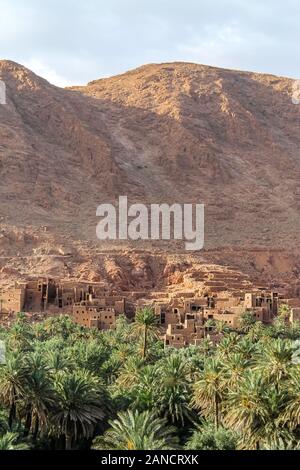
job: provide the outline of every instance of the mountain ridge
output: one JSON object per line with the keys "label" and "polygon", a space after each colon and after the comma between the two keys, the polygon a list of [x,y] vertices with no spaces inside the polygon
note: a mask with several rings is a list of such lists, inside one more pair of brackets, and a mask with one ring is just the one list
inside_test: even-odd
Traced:
{"label": "mountain ridge", "polygon": [[[93,81],[86,85],[63,89],[50,84],[24,67],[10,61],[0,61],[0,77],[7,85],[7,105],[0,107],[0,191],[1,209],[0,230],[7,235],[0,240],[0,255],[16,245],[15,239],[34,237],[33,245],[20,242],[18,248],[21,254],[48,244],[67,244],[71,246],[88,243],[92,254],[98,248],[104,248],[95,238],[96,208],[100,203],[117,201],[119,195],[127,195],[132,202],[155,203],[194,202],[206,204],[206,250],[295,250],[299,240],[300,218],[299,164],[300,152],[300,107],[292,104],[293,80],[268,74],[235,71],[190,63],[149,64],[120,75]],[[168,252],[183,250],[171,242],[162,246]],[[36,238],[36,231],[45,226],[47,231]]]}

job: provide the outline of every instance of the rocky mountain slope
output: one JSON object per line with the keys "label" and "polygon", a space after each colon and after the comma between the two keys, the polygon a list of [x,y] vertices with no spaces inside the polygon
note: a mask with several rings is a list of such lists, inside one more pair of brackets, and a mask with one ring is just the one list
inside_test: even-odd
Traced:
{"label": "rocky mountain slope", "polygon": [[[89,272],[88,265],[98,251],[115,250],[117,257],[129,247],[120,244],[101,244],[95,239],[96,209],[100,203],[115,201],[119,195],[127,195],[132,202],[202,203],[206,204],[206,252],[199,253],[208,262],[218,253],[223,252],[226,261],[229,253],[267,253],[274,250],[291,258],[286,269],[297,277],[300,218],[300,191],[298,185],[300,174],[300,107],[292,103],[293,80],[274,76],[219,69],[195,64],[177,63],[144,66],[119,76],[94,81],[84,87],[58,88],[19,65],[9,61],[0,61],[0,79],[7,84],[7,105],[0,106],[0,268],[6,277],[8,272],[21,273],[20,256],[30,257],[30,264],[24,274],[34,271],[64,273],[64,267],[56,266],[55,256],[63,256],[69,251],[75,256],[70,275],[82,274],[80,266],[85,266],[84,276]],[[181,252],[182,246],[171,243],[157,246],[166,253]],[[151,246],[139,243],[129,248],[135,250],[153,250]],[[282,264],[273,269],[271,261],[268,268],[273,275],[282,271]],[[40,256],[48,257],[46,263],[42,262]]]}

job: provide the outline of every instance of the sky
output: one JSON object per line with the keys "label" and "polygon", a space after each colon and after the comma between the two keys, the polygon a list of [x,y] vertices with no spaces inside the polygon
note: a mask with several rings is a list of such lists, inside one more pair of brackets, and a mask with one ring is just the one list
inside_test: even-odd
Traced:
{"label": "sky", "polygon": [[118,74],[148,63],[184,61],[235,69],[269,73],[300,79],[300,0],[294,0],[43,0],[0,0],[0,59],[9,59],[26,66],[55,85],[64,86],[84,84],[92,80]]}

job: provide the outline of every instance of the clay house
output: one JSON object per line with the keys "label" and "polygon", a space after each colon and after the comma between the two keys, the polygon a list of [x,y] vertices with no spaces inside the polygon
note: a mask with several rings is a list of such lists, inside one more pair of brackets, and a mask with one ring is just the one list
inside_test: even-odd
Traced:
{"label": "clay house", "polygon": [[220,310],[229,310],[232,308],[240,306],[243,299],[241,296],[231,297],[223,297],[219,296],[213,300],[216,308]]}
{"label": "clay house", "polygon": [[231,297],[226,299],[222,298],[223,299],[216,298],[215,303],[215,308],[213,309],[209,308],[204,310],[204,316],[205,318],[223,322],[234,328],[238,328],[240,317],[246,312],[252,312],[257,321],[260,321],[267,324],[271,322],[278,312],[278,293],[270,293],[263,291],[257,291],[250,293],[246,293],[243,298]]}
{"label": "clay house", "polygon": [[87,300],[75,303],[72,308],[72,313],[74,321],[78,324],[85,327],[96,328],[100,330],[107,330],[115,328],[116,320],[118,316],[125,313],[125,298],[117,296],[111,296],[98,298],[94,298],[91,293],[87,299]]}
{"label": "clay house", "polygon": [[61,281],[45,278],[46,279],[30,280],[25,285],[25,302],[24,309],[28,312],[69,313],[74,303],[86,300],[91,296],[95,297],[99,295],[104,295],[105,290],[102,284],[98,283],[78,282],[66,280]]}
{"label": "clay house", "polygon": [[111,307],[101,307],[89,302],[82,302],[73,306],[73,318],[76,323],[81,326],[89,328],[96,328],[100,330],[105,330],[114,329],[115,327],[117,315],[115,309]]}
{"label": "clay house", "polygon": [[263,321],[269,322],[272,318],[276,316],[278,312],[279,298],[278,293],[272,292],[271,293],[263,291],[259,291],[252,293],[246,293],[245,296],[244,307],[248,310],[263,309],[265,317],[264,317]]}
{"label": "clay house", "polygon": [[25,303],[26,291],[26,285],[20,285],[15,285],[15,287],[6,292],[0,294],[0,314],[7,314],[18,313],[23,311]]}
{"label": "clay house", "polygon": [[123,313],[125,310],[125,300],[121,297],[107,297],[107,293],[104,285],[100,283],[80,282],[65,280],[55,280],[47,278],[33,279],[23,283],[16,284],[15,287],[0,295],[0,306],[2,313],[17,313],[21,311],[36,313],[44,312],[51,313],[71,313],[73,304],[97,298],[102,306],[111,306],[115,308],[117,313]]}
{"label": "clay house", "polygon": [[55,282],[51,280],[47,279],[39,279],[37,280],[29,280],[26,284],[25,291],[26,289],[25,298],[25,302],[24,309],[28,312],[41,312],[47,310],[49,304],[52,298],[55,298]]}
{"label": "clay house", "polygon": [[237,311],[218,311],[211,316],[210,315],[206,318],[213,320],[217,322],[221,322],[230,327],[236,329],[240,326],[239,325],[240,318],[245,309],[241,308]]}
{"label": "clay house", "polygon": [[181,348],[187,346],[186,342],[185,341],[185,336],[181,333],[183,333],[183,324],[173,325],[168,325],[166,336],[165,334],[164,339],[164,343],[166,347]]}
{"label": "clay house", "polygon": [[72,306],[76,303],[80,302],[85,301],[91,298],[97,298],[106,294],[104,286],[100,283],[80,282],[72,281],[66,280],[68,281],[61,281],[56,283],[56,290],[54,299],[52,299],[52,306],[56,308],[65,310],[70,311]]}
{"label": "clay house", "polygon": [[291,311],[289,320],[291,324],[293,324],[297,322],[300,322],[300,309],[299,307],[297,308],[292,308]]}
{"label": "clay house", "polygon": [[185,320],[186,314],[193,314],[198,317],[203,317],[203,312],[205,308],[207,308],[210,303],[210,299],[206,298],[196,298],[190,299],[180,298],[173,298],[167,303],[162,304],[160,303],[156,304],[154,308],[156,314],[159,318],[159,321],[161,325],[175,324],[179,322],[184,322]]}
{"label": "clay house", "polygon": [[126,312],[126,304],[125,297],[119,296],[103,296],[99,298],[95,298],[93,301],[100,307],[105,308],[110,307],[114,309],[117,315],[125,314]]}
{"label": "clay house", "polygon": [[156,305],[155,312],[159,316],[161,325],[165,325],[166,331],[164,338],[166,346],[178,347],[187,346],[191,344],[196,344],[202,339],[207,336],[208,330],[205,325],[208,320],[218,321],[223,323],[234,329],[239,327],[240,319],[244,312],[252,312],[257,321],[265,323],[270,323],[278,311],[278,294],[261,291],[241,295],[229,297],[208,296],[203,298],[185,299],[172,299],[169,305]]}
{"label": "clay house", "polygon": [[160,324],[167,329],[164,338],[165,346],[168,346],[178,348],[196,344],[205,337],[206,334],[204,314],[205,310],[209,308],[209,305],[214,305],[209,298],[196,298],[184,297],[180,298],[173,298],[168,305],[157,305],[154,310],[159,317]]}
{"label": "clay house", "polygon": [[165,335],[164,340],[165,346],[173,347],[178,348],[187,346],[192,345],[196,345],[198,340],[202,340],[205,336],[205,329],[202,322],[196,319],[194,315],[188,314],[186,319],[184,323],[176,324],[173,325],[169,324]]}

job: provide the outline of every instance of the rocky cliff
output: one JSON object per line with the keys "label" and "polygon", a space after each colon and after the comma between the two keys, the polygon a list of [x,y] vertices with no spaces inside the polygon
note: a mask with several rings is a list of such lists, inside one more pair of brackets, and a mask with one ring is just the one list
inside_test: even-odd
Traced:
{"label": "rocky cliff", "polygon": [[[290,261],[283,271],[297,278],[300,217],[300,191],[298,185],[300,174],[300,107],[292,103],[293,80],[274,76],[219,69],[195,64],[179,63],[147,65],[119,76],[94,81],[84,87],[58,88],[19,65],[9,61],[0,61],[0,79],[7,84],[7,105],[0,105],[0,269],[5,273],[38,272],[77,275],[85,265],[85,276],[96,253],[116,250],[117,259],[128,248],[133,251],[154,249],[148,244],[101,244],[95,239],[96,209],[100,203],[115,201],[119,195],[126,195],[134,202],[200,202],[206,205],[206,251],[200,254],[208,263],[216,255],[220,264],[228,262],[228,253],[233,253],[232,260],[238,253],[264,253],[271,276],[282,276],[282,263],[270,260],[268,253],[286,253]],[[170,242],[156,247],[164,253],[182,253],[182,246]],[[73,252],[72,268],[65,267],[66,259],[57,258],[65,250]],[[20,262],[20,256],[26,256],[28,261]],[[254,270],[258,258],[253,255]]]}

